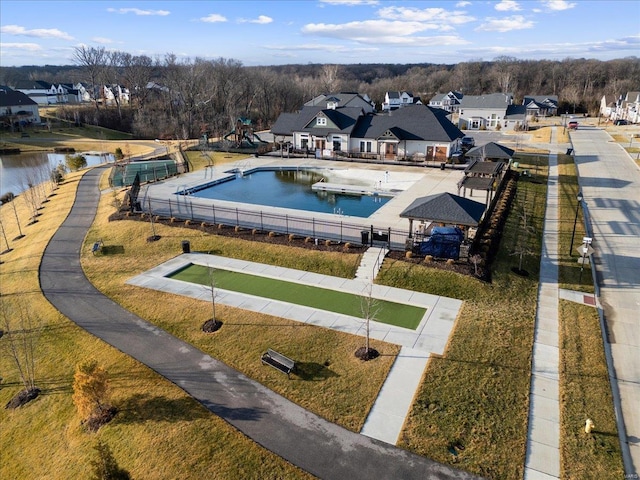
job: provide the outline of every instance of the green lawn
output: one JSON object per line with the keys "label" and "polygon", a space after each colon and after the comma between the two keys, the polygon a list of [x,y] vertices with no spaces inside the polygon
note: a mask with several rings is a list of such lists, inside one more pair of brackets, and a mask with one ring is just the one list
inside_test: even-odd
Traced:
{"label": "green lawn", "polygon": [[[243,293],[324,310],[356,317],[363,318],[363,304],[365,297],[327,289],[309,286],[291,282],[219,269],[214,269],[214,280],[215,288]],[[393,302],[375,299],[375,321],[405,328],[415,330],[426,313],[424,308]],[[172,274],[169,278],[210,286],[209,267],[193,264],[186,267]]]}

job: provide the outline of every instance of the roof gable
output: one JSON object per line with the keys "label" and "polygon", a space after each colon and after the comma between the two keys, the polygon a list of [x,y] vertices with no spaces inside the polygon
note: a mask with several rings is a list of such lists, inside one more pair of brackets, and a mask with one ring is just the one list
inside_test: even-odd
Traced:
{"label": "roof gable", "polygon": [[506,109],[506,107],[512,103],[513,95],[508,93],[496,93],[492,94],[475,96],[466,95],[462,98],[461,105],[464,108],[489,109]]}

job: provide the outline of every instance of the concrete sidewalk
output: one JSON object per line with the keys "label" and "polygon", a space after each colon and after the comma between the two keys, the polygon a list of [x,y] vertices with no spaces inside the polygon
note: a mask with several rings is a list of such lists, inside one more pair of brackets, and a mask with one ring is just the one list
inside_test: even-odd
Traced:
{"label": "concrete sidewalk", "polygon": [[[174,258],[129,280],[128,284],[186,296],[203,301],[210,301],[211,292],[210,287],[167,278],[168,275],[190,264],[204,265],[208,267],[239,272],[359,295],[367,295],[370,289],[374,298],[400,303],[404,303],[425,308],[426,312],[415,331],[374,321],[370,321],[370,338],[401,345],[402,349],[395,362],[363,427],[362,434],[395,445],[410,409],[416,392],[419,387],[426,364],[432,353],[443,354],[463,301],[454,299],[373,284],[369,280],[347,279],[206,254],[188,253]],[[216,301],[221,304],[276,316],[361,336],[365,336],[365,325],[362,319],[336,313],[221,289],[217,288]],[[377,249],[373,249],[372,255],[377,255]]]}
{"label": "concrete sidewalk", "polygon": [[97,168],[86,173],[79,182],[75,203],[69,215],[46,247],[40,268],[40,285],[45,296],[61,313],[92,334],[151,368],[183,389],[206,407],[253,440],[302,469],[320,478],[344,478],[369,480],[373,478],[424,479],[477,478],[469,474],[332,424],[283,398],[201,351],[134,315],[100,293],[85,277],[80,264],[80,252],[83,240],[94,219],[98,202],[98,182],[103,169]]}
{"label": "concrete sidewalk", "polygon": [[524,480],[560,478],[560,435],[559,418],[560,414],[559,395],[558,302],[559,297],[558,280],[558,182],[557,154],[549,156],[549,166],[548,185],[542,249],[532,361],[529,414]]}

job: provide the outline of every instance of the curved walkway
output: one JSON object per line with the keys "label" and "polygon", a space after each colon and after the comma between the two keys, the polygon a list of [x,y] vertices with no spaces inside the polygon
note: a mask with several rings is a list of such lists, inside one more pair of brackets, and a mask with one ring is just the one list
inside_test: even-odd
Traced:
{"label": "curved walkway", "polygon": [[146,365],[182,388],[211,411],[266,448],[317,477],[358,479],[383,478],[424,479],[477,478],[471,475],[362,435],[351,432],[303,409],[197,349],[136,316],[100,293],[85,277],[80,264],[80,253],[84,237],[94,219],[99,199],[98,182],[103,169],[98,167],[86,173],[80,181],[75,202],[70,214],[47,246],[40,268],[40,283],[44,295],[61,313],[92,334]]}

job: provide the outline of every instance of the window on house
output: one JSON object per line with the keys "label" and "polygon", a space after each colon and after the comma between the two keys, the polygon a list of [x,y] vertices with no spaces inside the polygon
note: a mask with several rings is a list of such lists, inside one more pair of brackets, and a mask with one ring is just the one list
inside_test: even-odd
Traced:
{"label": "window on house", "polygon": [[372,142],[370,141],[360,141],[360,153],[371,153],[372,149]]}
{"label": "window on house", "polygon": [[308,149],[308,145],[309,143],[307,138],[303,138],[302,140],[301,138],[301,148],[304,150]]}
{"label": "window on house", "polygon": [[336,151],[341,151],[341,141],[339,140],[335,140],[334,138],[333,143],[333,150]]}
{"label": "window on house", "polygon": [[316,124],[320,126],[325,126],[327,123],[327,119],[323,117],[318,117],[317,120]]}

